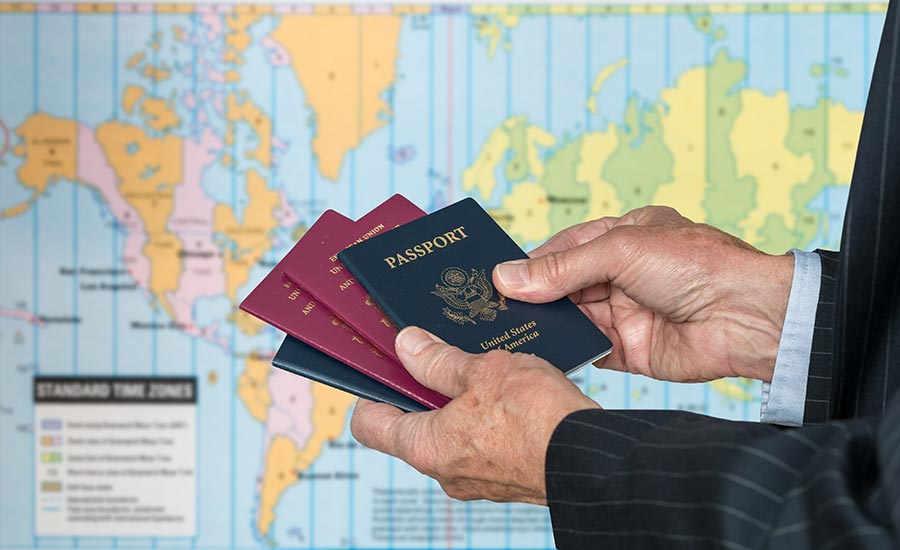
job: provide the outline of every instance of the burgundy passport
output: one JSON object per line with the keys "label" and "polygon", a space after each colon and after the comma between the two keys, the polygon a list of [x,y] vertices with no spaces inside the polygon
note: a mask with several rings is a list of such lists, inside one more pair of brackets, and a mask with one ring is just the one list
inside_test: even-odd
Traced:
{"label": "burgundy passport", "polygon": [[328,228],[316,234],[312,240],[306,235],[282,261],[280,265],[286,275],[346,322],[383,353],[399,363],[394,347],[397,330],[390,319],[344,266],[337,260],[337,254],[346,248],[388,231],[396,227],[425,216],[425,212],[401,195],[396,194],[351,225],[339,223],[329,224]]}
{"label": "burgundy passport", "polygon": [[432,409],[444,406],[450,400],[444,396],[419,384],[403,366],[387,357],[325,307],[281,273],[288,258],[295,258],[301,243],[317,241],[333,227],[346,226],[352,228],[354,222],[331,210],[325,212],[300,241],[286,256],[254,289],[240,305],[241,309],[252,315],[354,368],[360,372]]}

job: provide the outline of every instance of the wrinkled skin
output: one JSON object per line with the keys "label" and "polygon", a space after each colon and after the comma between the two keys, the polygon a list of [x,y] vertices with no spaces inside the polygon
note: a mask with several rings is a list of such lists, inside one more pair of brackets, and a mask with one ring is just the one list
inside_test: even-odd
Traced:
{"label": "wrinkled skin", "polygon": [[496,350],[485,354],[469,354],[445,343],[421,329],[409,327],[397,337],[397,350],[402,362],[418,381],[454,399],[438,412],[404,413],[392,406],[360,399],[351,420],[351,430],[361,444],[400,458],[424,474],[437,480],[448,495],[459,500],[487,499],[502,502],[515,501],[541,504],[545,502],[544,463],[547,444],[557,424],[572,411],[599,407],[556,368],[536,356]]}
{"label": "wrinkled skin", "polygon": [[[784,320],[793,272],[793,257],[766,255],[747,244],[710,226],[691,222],[670,208],[648,207],[633,211],[620,218],[606,218],[574,226],[560,233],[531,253],[533,259],[499,266],[493,274],[498,289],[510,298],[539,303],[569,296],[613,342],[613,352],[597,366],[645,375],[662,381],[697,382],[738,375],[770,382]],[[521,273],[528,273],[527,283]]]}
{"label": "wrinkled skin", "polygon": [[[770,256],[709,226],[693,223],[667,208],[650,207],[633,211],[620,218],[605,218],[569,228],[533,252],[531,259],[499,265],[492,274],[498,290],[510,298],[539,303],[569,296],[613,341],[614,351],[597,366],[632,372],[670,381],[705,381],[733,375],[771,381],[793,273],[792,257]],[[406,414],[389,405],[359,400],[351,422],[352,433],[364,445],[400,458],[438,482],[449,496],[463,500],[482,499],[536,503],[546,503],[544,472],[546,449],[554,428],[572,411],[599,407],[552,365],[534,356],[497,351],[472,356],[417,328],[411,326],[400,333],[395,344],[402,363],[419,382],[454,399],[438,411]]]}

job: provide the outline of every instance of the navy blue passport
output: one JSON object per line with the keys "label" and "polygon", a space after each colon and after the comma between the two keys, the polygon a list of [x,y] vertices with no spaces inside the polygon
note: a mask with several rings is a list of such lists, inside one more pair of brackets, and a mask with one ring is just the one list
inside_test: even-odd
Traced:
{"label": "navy blue passport", "polygon": [[532,304],[509,299],[499,294],[493,286],[491,273],[496,264],[510,260],[528,258],[522,250],[484,210],[475,200],[468,198],[346,249],[337,256],[399,328],[417,325],[470,353],[481,353],[496,349],[533,354],[545,359],[568,375],[611,352],[611,342],[568,298],[545,304]]}
{"label": "navy blue passport", "polygon": [[390,404],[406,412],[418,412],[431,410],[423,405],[367,376],[324,353],[287,334],[272,362],[274,366],[312,380],[366,399]]}

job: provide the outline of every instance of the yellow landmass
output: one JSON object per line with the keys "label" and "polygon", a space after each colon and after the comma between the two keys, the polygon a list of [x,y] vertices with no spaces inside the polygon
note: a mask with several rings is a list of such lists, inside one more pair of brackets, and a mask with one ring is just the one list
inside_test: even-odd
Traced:
{"label": "yellow landmass", "polygon": [[814,163],[810,155],[797,156],[786,148],[785,144],[790,124],[790,107],[788,94],[780,91],[773,96],[767,96],[758,90],[744,90],[741,95],[743,108],[735,121],[730,138],[735,157],[738,176],[753,176],[757,182],[756,195],[756,206],[739,225],[743,230],[742,238],[752,244],[759,244],[763,239],[759,233],[769,215],[781,216],[787,228],[795,227],[796,221],[792,209],[792,190],[807,181],[814,170]]}
{"label": "yellow landmass", "polygon": [[146,98],[141,105],[141,114],[144,118],[146,124],[152,129],[159,132],[163,132],[168,131],[180,125],[180,117],[177,115],[173,105],[168,101],[157,98]]}
{"label": "yellow landmass", "polygon": [[[506,161],[508,150],[514,146],[511,135],[512,132],[521,131],[521,126],[527,123],[526,116],[519,115],[509,118],[491,132],[473,164],[463,172],[462,186],[465,191],[476,189],[484,199],[488,199],[495,190],[497,183],[495,175],[498,165]],[[525,155],[528,165],[530,179],[540,180],[545,171],[545,165],[541,153],[543,149],[553,147],[556,143],[555,136],[536,125],[529,125],[524,128]]]}
{"label": "yellow landmass", "polygon": [[224,204],[217,204],[214,214],[215,231],[223,235],[229,242],[230,246],[226,247],[224,255],[227,296],[235,303],[237,299],[237,291],[249,278],[250,271],[256,264],[261,256],[270,246],[269,233],[279,225],[274,213],[282,201],[278,192],[267,187],[265,179],[253,169],[246,171],[246,186],[248,203],[243,213],[243,221],[239,224],[231,207]]}
{"label": "yellow landmass", "polygon": [[271,367],[269,358],[263,358],[251,353],[245,361],[245,367],[238,381],[237,394],[253,418],[260,422],[266,421],[272,400],[268,387],[268,379]]}
{"label": "yellow landmass", "polygon": [[726,379],[719,379],[709,382],[712,389],[717,393],[728,399],[734,400],[740,402],[752,401],[756,397],[747,390],[751,386],[743,381],[738,381]]}
{"label": "yellow landmass", "polygon": [[154,82],[161,82],[171,77],[171,71],[169,68],[161,66],[160,67],[148,65],[145,65],[143,72],[143,76]]}
{"label": "yellow landmass", "polygon": [[602,169],[606,161],[618,146],[617,129],[611,125],[605,132],[589,132],[584,134],[580,154],[580,159],[576,172],[576,182],[586,184],[590,190],[589,195],[590,199],[589,208],[586,220],[592,220],[607,216],[619,215],[622,209],[622,205],[613,186],[602,177]]}
{"label": "yellow landmass", "polygon": [[178,237],[168,231],[166,223],[174,208],[174,188],[182,182],[183,168],[182,139],[172,135],[151,139],[141,127],[115,122],[109,122],[97,127],[96,137],[119,180],[119,189],[125,199],[136,211],[142,220],[148,240],[143,249],[151,267],[149,289],[169,315],[174,318],[174,312],[166,295],[178,288],[182,265],[179,255],[183,245]]}
{"label": "yellow landmass", "polygon": [[144,89],[135,85],[128,85],[125,90],[122,97],[122,106],[126,114],[131,115],[137,102],[142,98],[145,93]]}
{"label": "yellow landmass", "polygon": [[315,17],[300,15],[283,15],[279,27],[270,35],[287,50],[291,57],[292,67],[307,95],[307,102],[314,112],[316,120],[316,135],[313,146],[322,176],[337,181],[345,155],[360,144],[363,138],[384,125],[392,114],[382,94],[395,80],[399,36],[403,17],[396,15],[334,15],[322,14]]}
{"label": "yellow landmass", "polygon": [[265,464],[259,494],[259,510],[257,518],[257,531],[264,536],[268,535],[271,526],[275,519],[275,508],[282,493],[289,487],[298,481],[298,477],[295,466],[298,451],[293,441],[286,436],[276,436],[272,440],[266,453]]}
{"label": "yellow landmass", "polygon": [[32,191],[31,197],[22,203],[5,209],[2,214],[3,219],[20,215],[28,210],[32,202],[52,184],[61,179],[76,180],[77,174],[77,123],[72,120],[53,117],[41,111],[28,117],[23,124],[16,129],[15,133],[23,143],[12,150],[14,154],[25,159],[16,173],[20,184]]}
{"label": "yellow landmass", "polygon": [[137,52],[126,62],[126,67],[130,69],[133,68],[143,61],[145,57],[145,52]]}
{"label": "yellow landmass", "polygon": [[[242,121],[251,126],[257,136],[259,143],[255,150],[246,152],[247,158],[256,160],[268,169],[271,165],[272,125],[271,120],[254,102],[245,96],[238,99],[237,93],[230,93],[227,98],[226,115],[227,119],[233,123]],[[229,145],[233,140],[233,124],[230,136],[226,136],[226,141]]]}
{"label": "yellow landmass", "polygon": [[541,149],[549,148],[556,145],[556,138],[550,133],[536,125],[532,125],[527,128],[526,135],[527,157],[532,176],[537,180],[544,176],[545,167],[541,153]]}
{"label": "yellow landmass", "polygon": [[298,450],[294,443],[286,437],[278,436],[274,438],[266,454],[266,463],[262,481],[259,499],[259,514],[257,520],[257,528],[263,536],[267,535],[276,517],[274,511],[282,493],[297,480],[297,472],[307,470],[320,455],[326,442],[336,439],[342,432],[350,408],[355,401],[355,397],[349,394],[314,382],[311,386],[313,400],[312,421],[313,431],[303,448]]}
{"label": "yellow landmass", "polygon": [[592,113],[596,113],[596,96],[609,78],[618,71],[625,67],[628,63],[628,58],[623,58],[617,62],[602,69],[596,78],[591,89],[590,95],[586,104],[587,109]]}
{"label": "yellow landmass", "polygon": [[495,175],[497,167],[505,158],[505,154],[510,144],[507,129],[517,119],[513,118],[493,130],[489,136],[486,143],[480,150],[478,155],[473,164],[463,172],[462,185],[465,191],[470,192],[474,189],[478,190],[482,198],[486,199],[490,198],[497,184]]}
{"label": "yellow landmass", "polygon": [[512,191],[503,198],[503,209],[512,216],[507,231],[521,242],[537,243],[546,239],[551,231],[549,221],[550,204],[547,198],[546,190],[540,185],[534,182],[523,182],[513,187]]}
{"label": "yellow landmass", "polygon": [[234,70],[228,70],[225,74],[225,81],[228,83],[235,83],[240,81],[240,76],[238,72]]}
{"label": "yellow landmass", "polygon": [[849,184],[852,176],[863,117],[863,111],[848,111],[845,105],[841,103],[833,103],[829,105],[828,116],[829,137],[828,152],[828,168],[835,174],[837,183],[844,184]]}
{"label": "yellow landmass", "polygon": [[258,319],[238,309],[232,314],[228,315],[228,321],[232,323],[244,334],[250,336],[258,335],[267,325]]}
{"label": "yellow landmass", "polygon": [[706,90],[707,68],[699,67],[685,72],[677,81],[675,87],[664,90],[661,94],[662,101],[669,109],[662,115],[663,141],[674,157],[672,181],[661,185],[653,199],[654,204],[667,205],[676,209],[683,215],[699,223],[706,219],[706,213],[702,205],[706,184]]}
{"label": "yellow landmass", "polygon": [[498,13],[491,16],[476,19],[476,26],[479,39],[486,42],[488,46],[488,59],[493,58],[499,46],[502,42],[505,50],[509,51],[510,47],[509,41],[504,39],[508,30],[517,26],[519,22],[519,16],[515,14]]}

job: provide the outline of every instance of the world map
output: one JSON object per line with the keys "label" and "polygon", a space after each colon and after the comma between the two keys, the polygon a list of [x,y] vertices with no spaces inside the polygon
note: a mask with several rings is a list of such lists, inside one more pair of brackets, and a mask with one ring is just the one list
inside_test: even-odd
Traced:
{"label": "world map", "polygon": [[[0,549],[31,548],[50,543],[86,547],[245,549],[258,548],[550,548],[553,544],[547,511],[536,506],[452,502],[435,483],[405,465],[355,444],[347,428],[353,397],[269,366],[283,335],[237,309],[238,304],[326,208],[357,218],[394,193],[402,193],[429,212],[467,196],[475,197],[525,250],[568,226],[650,204],[668,204],[695,221],[715,225],[767,252],[837,247],[865,101],[885,11],[885,4],[415,5],[341,4],[0,4],[0,422]],[[38,375],[111,376],[192,376],[197,378],[197,527],[194,537],[46,538],[35,532],[32,379]],[[744,421],[758,419],[760,384],[746,380],[723,380],[703,385],[674,385],[589,369],[574,381],[606,408],[680,408]]]}

